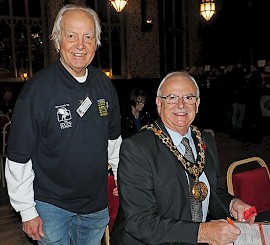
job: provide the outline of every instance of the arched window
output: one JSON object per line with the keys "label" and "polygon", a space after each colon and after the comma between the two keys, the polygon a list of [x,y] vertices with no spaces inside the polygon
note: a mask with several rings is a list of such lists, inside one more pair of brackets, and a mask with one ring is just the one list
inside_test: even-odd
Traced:
{"label": "arched window", "polygon": [[24,79],[23,76],[30,76],[37,71],[43,68],[48,62],[47,40],[46,36],[45,9],[43,0],[1,0],[0,3],[0,79]]}

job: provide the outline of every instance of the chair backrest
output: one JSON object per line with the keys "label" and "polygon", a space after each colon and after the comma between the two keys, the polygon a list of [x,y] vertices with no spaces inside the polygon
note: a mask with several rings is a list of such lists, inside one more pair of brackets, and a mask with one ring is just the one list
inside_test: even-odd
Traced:
{"label": "chair backrest", "polygon": [[11,121],[10,121],[4,125],[2,133],[2,156],[5,157],[6,157],[7,151],[7,147],[8,139],[10,128]]}
{"label": "chair backrest", "polygon": [[[0,141],[2,144],[2,150],[0,146],[1,151],[0,164],[0,179],[2,179],[2,186],[5,187],[6,183],[5,184],[4,169],[4,162],[7,155],[7,143],[9,132],[11,122],[7,120],[5,124],[1,129],[2,137],[2,142]],[[5,117],[2,118],[6,119]],[[7,118],[9,119],[8,116]]]}
{"label": "chair backrest", "polygon": [[[241,199],[247,203],[251,205],[255,205],[258,213],[260,213],[270,209],[270,175],[269,170],[267,165],[260,157],[256,157],[249,158],[233,162],[229,167],[227,171],[227,180],[228,192],[233,195]],[[241,171],[242,172],[238,172],[241,164],[242,165]],[[237,171],[235,167],[239,167]],[[245,164],[247,166],[243,166]]]}
{"label": "chair backrest", "polygon": [[113,175],[108,175],[107,191],[108,195],[108,205],[110,221],[105,230],[104,238],[105,240],[105,245],[110,245],[110,234],[112,230],[114,223],[115,222],[119,206],[119,196],[117,196],[113,195],[113,189],[116,187],[114,177]]}
{"label": "chair backrest", "polygon": [[108,194],[108,206],[110,219],[109,226],[109,231],[111,232],[116,218],[119,206],[119,196],[117,196],[113,195],[113,189],[116,187],[114,177],[115,176],[109,175],[108,178],[107,190]]}
{"label": "chair backrest", "polygon": [[9,117],[10,116],[8,116],[4,114],[0,113],[0,127],[2,131],[4,127],[4,126],[11,121]]}

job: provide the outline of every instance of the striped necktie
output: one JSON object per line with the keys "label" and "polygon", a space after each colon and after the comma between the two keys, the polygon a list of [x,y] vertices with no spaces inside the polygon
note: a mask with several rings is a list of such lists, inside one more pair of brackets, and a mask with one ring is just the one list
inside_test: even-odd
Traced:
{"label": "striped necktie", "polygon": [[[194,185],[195,181],[195,177],[188,174],[190,186],[190,195],[191,209],[192,221],[197,222],[202,222],[202,204],[200,201],[196,201],[193,196],[192,193],[192,189]],[[185,137],[184,137],[181,142],[185,147],[185,152],[184,157],[191,163],[195,163],[195,159],[191,148],[189,143],[189,139]]]}

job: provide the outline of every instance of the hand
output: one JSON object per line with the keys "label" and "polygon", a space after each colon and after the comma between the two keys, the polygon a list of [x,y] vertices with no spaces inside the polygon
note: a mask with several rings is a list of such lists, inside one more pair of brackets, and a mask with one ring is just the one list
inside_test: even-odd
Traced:
{"label": "hand", "polygon": [[117,180],[115,180],[116,189],[115,187],[113,190],[113,195],[115,196],[119,196],[118,190],[117,185],[118,187],[117,182]]}
{"label": "hand", "polygon": [[25,233],[33,240],[36,240],[41,241],[41,239],[44,235],[43,228],[43,223],[42,219],[38,216],[33,219],[28,221],[22,222],[22,228]]}
{"label": "hand", "polygon": [[232,243],[237,239],[241,232],[240,229],[233,225],[229,224],[228,224],[226,220],[216,220],[208,222],[202,223],[201,223],[199,227],[198,239],[197,243],[207,243],[213,245],[224,245]]}
{"label": "hand", "polygon": [[113,189],[113,195],[115,196],[119,196],[118,192],[118,188],[117,187]]}
{"label": "hand", "polygon": [[237,220],[241,222],[248,222],[249,224],[253,224],[255,221],[256,216],[252,216],[250,219],[246,220],[244,220],[244,212],[248,209],[252,207],[241,200],[237,198],[233,201],[231,206],[230,208],[230,212],[234,217]]}

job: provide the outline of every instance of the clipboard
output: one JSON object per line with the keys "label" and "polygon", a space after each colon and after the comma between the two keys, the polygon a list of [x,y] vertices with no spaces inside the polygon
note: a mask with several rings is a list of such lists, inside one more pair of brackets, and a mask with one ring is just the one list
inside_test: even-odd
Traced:
{"label": "clipboard", "polygon": [[268,222],[255,222],[252,226],[247,223],[238,222],[234,222],[234,223],[241,231],[241,233],[238,238],[234,243],[234,245],[250,245],[248,244],[257,245],[270,245],[270,223]]}

